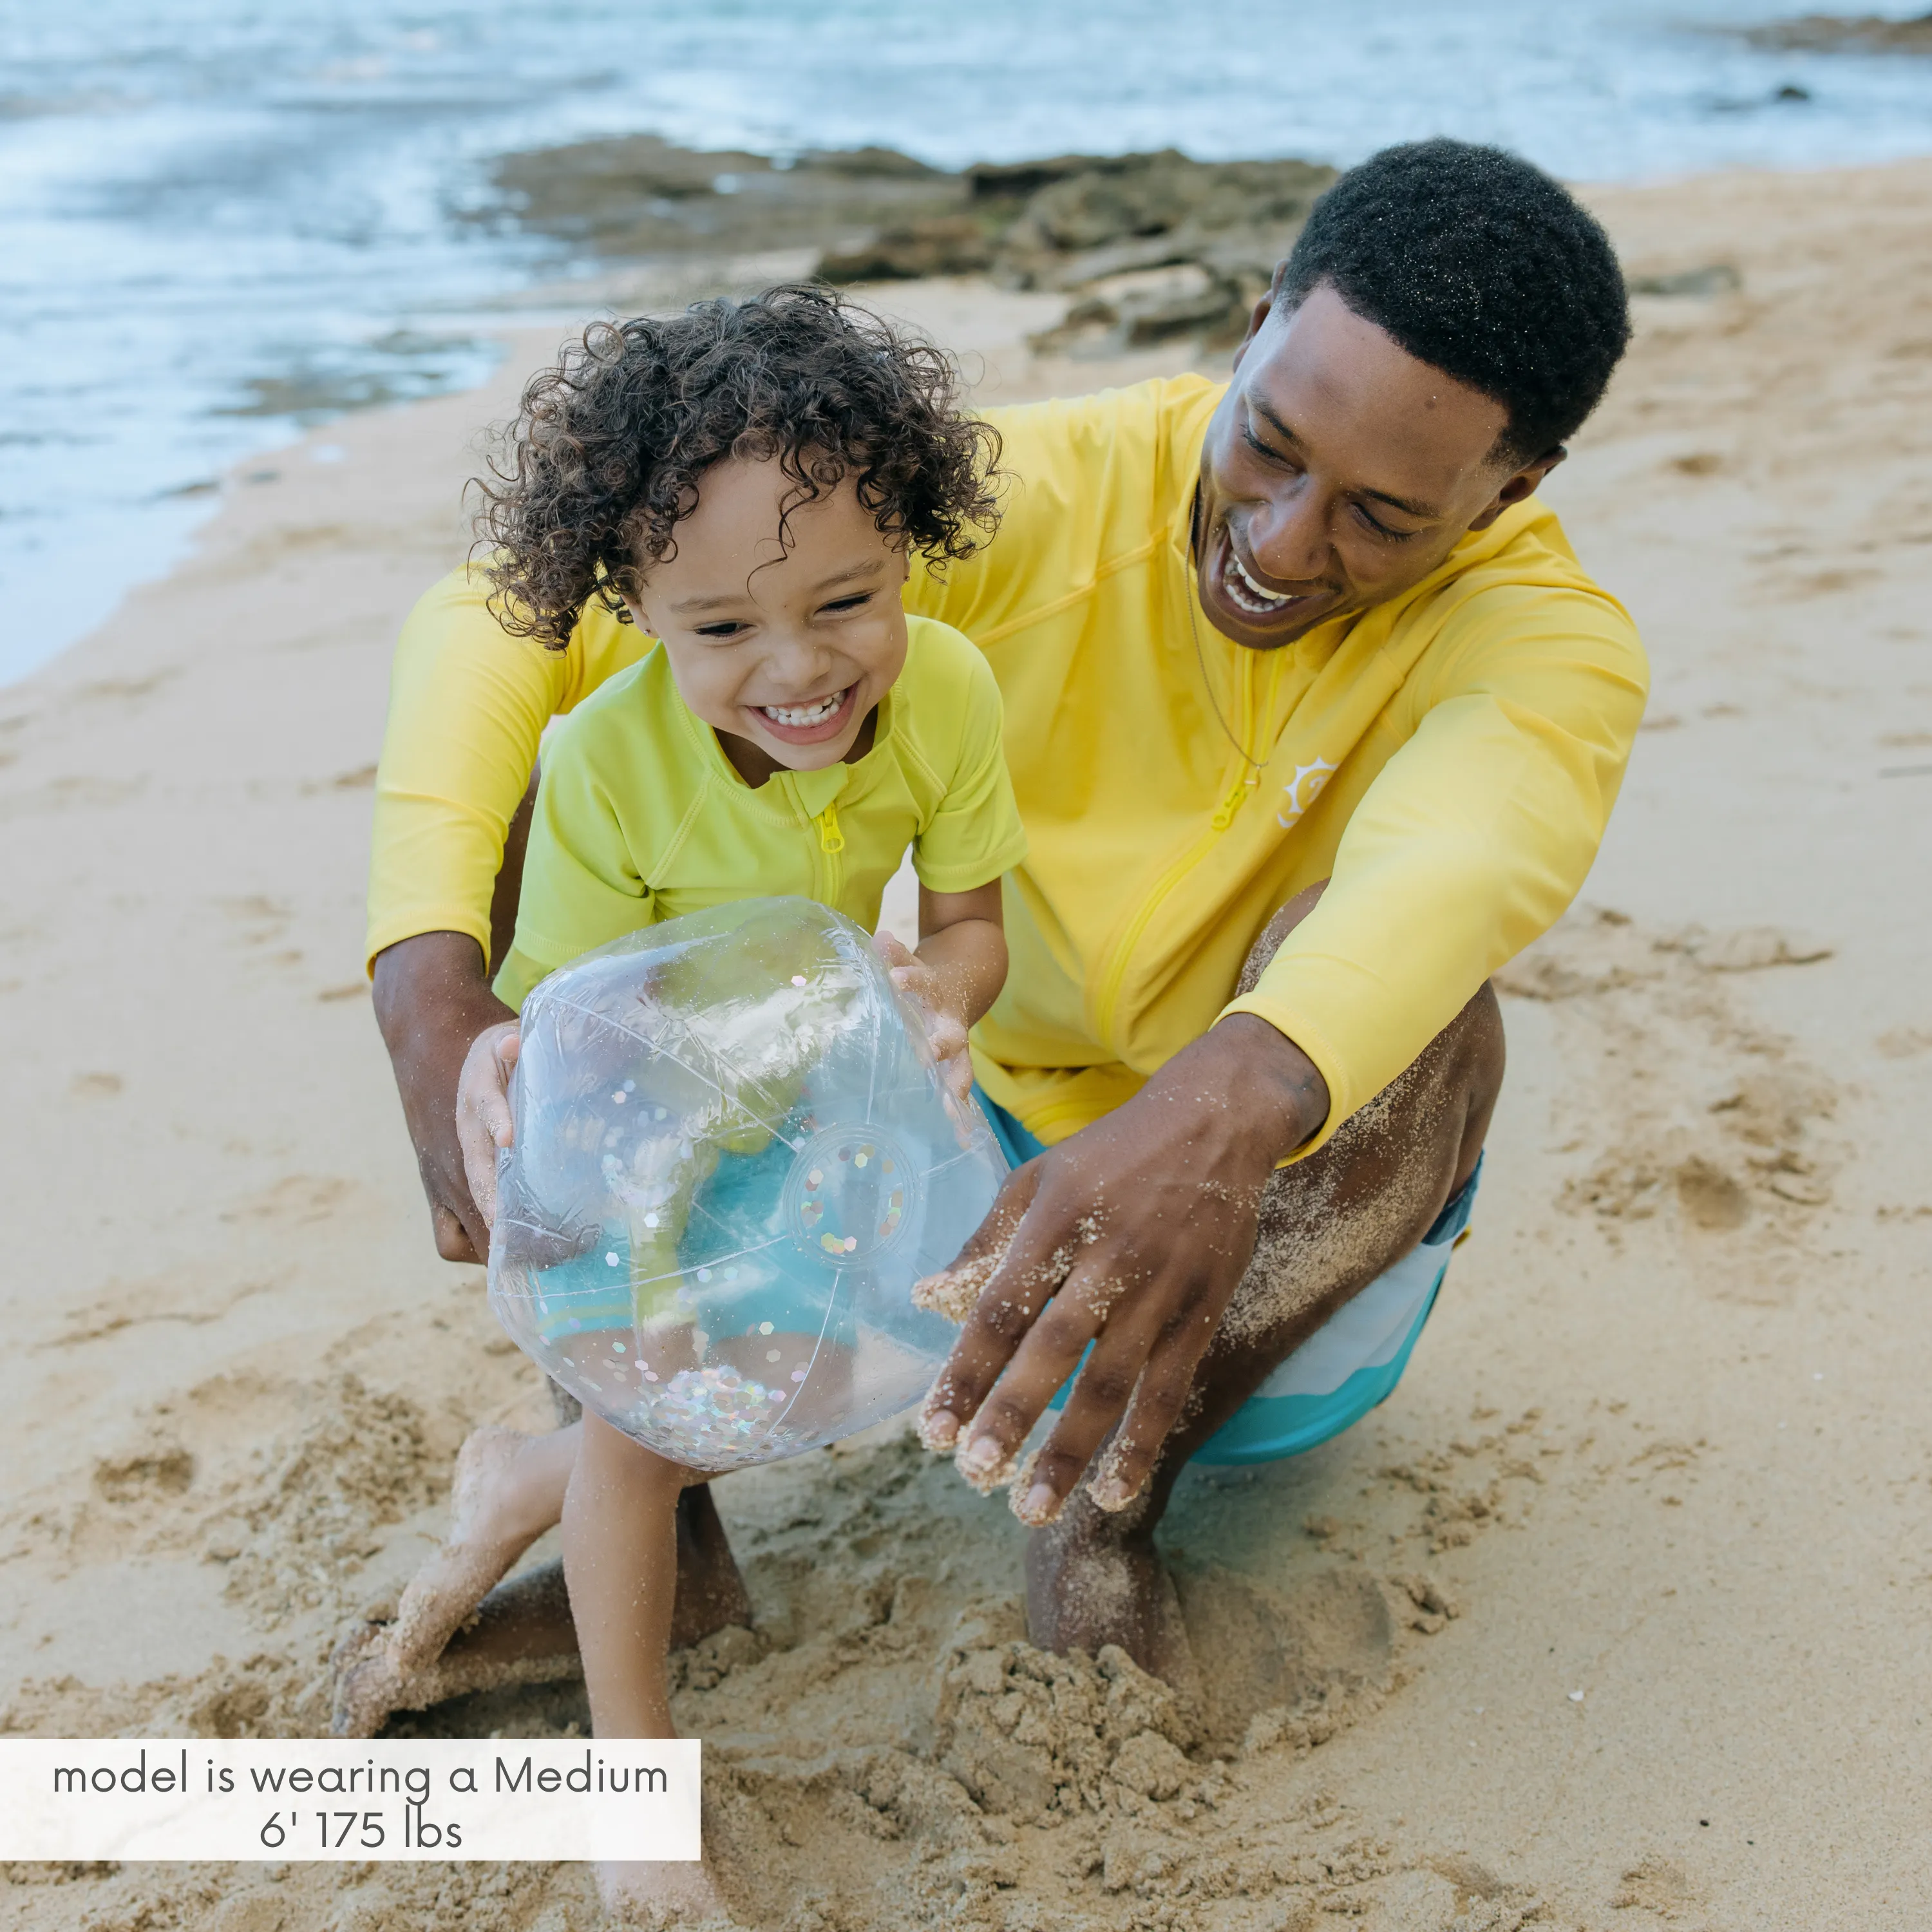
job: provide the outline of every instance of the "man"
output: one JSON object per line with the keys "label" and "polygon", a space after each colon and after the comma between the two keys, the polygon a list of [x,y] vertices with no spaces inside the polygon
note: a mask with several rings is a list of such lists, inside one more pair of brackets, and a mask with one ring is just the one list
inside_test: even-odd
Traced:
{"label": "man", "polygon": [[[984,650],[1004,690],[1008,759],[1033,850],[1006,885],[1009,981],[975,1036],[975,1065],[995,1124],[1024,1162],[953,1271],[956,1298],[974,1310],[921,1418],[924,1436],[982,1486],[1006,1480],[1030,1538],[1028,1620],[1034,1640],[1057,1648],[1117,1642],[1156,1672],[1185,1670],[1184,1637],[1151,1535],[1175,1475],[1197,1450],[1223,1461],[1294,1452],[1346,1426],[1393,1386],[1430,1311],[1450,1237],[1466,1217],[1504,1056],[1490,975],[1562,914],[1592,862],[1645,701],[1645,661],[1629,619],[1583,572],[1534,490],[1602,394],[1628,336],[1623,282],[1601,229],[1547,176],[1499,152],[1438,140],[1382,152],[1330,188],[1256,312],[1225,388],[1192,378],[994,415],[1012,483],[999,535],[968,563],[914,577],[908,605],[958,626]],[[504,1016],[485,980],[514,905],[518,812],[544,723],[649,646],[593,604],[560,655],[505,634],[487,608],[487,586],[460,574],[424,600],[404,635],[379,784],[370,938],[377,1000],[445,1256],[473,1260],[488,1243],[464,1188],[452,1114],[458,1068],[473,1036]],[[742,1603],[715,1513],[690,1492],[686,1640]],[[1022,1444],[1077,1368],[1062,1414],[1017,1476]]]}

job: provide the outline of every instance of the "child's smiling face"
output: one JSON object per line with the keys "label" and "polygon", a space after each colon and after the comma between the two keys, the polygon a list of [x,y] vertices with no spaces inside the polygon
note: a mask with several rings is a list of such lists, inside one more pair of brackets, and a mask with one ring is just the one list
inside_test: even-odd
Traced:
{"label": "child's smiling face", "polygon": [[779,536],[784,502],[796,488],[776,461],[730,459],[704,473],[696,508],[676,526],[675,555],[652,567],[629,604],[636,622],[661,640],[681,696],[694,713],[716,730],[734,765],[754,784],[775,769],[822,770],[847,758],[880,700],[901,674],[908,646],[900,590],[908,572],[904,544],[880,530],[849,478],[820,498],[794,506]]}

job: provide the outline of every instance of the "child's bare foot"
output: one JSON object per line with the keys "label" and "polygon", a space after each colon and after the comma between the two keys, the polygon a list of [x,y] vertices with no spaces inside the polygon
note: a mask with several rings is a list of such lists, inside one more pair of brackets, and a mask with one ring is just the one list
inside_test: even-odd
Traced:
{"label": "child's bare foot", "polygon": [[373,1737],[389,1714],[404,1702],[406,1693],[387,1651],[387,1624],[364,1622],[349,1628],[338,1642],[331,1655],[332,1702],[331,1732],[334,1736],[355,1738]]}
{"label": "child's bare foot", "polygon": [[394,1622],[351,1632],[338,1647],[332,1662],[334,1684],[334,1729],[338,1735],[370,1736],[392,1711],[432,1702],[425,1680],[456,1632],[472,1621],[484,1599],[532,1541],[556,1522],[576,1448],[577,1430],[568,1428],[535,1438],[499,1426],[486,1426],[472,1432],[459,1451],[452,1487],[451,1529],[442,1546],[405,1589]]}
{"label": "child's bare foot", "polygon": [[[356,1624],[341,1639],[332,1660],[334,1735],[372,1737],[394,1712],[420,1708],[472,1690],[515,1683],[562,1682],[579,1674],[578,1646],[560,1564],[545,1564],[506,1585],[496,1581],[549,1522],[530,1529],[530,1496],[524,1492],[522,1516],[479,1493],[508,1462],[531,1474],[522,1447],[554,1442],[494,1428],[476,1431],[459,1455],[450,1538],[406,1590],[393,1623]],[[751,1603],[707,1485],[685,1490],[677,1512],[677,1582],[670,1642],[683,1648],[728,1625],[751,1625]]]}
{"label": "child's bare foot", "polygon": [[400,1710],[418,1710],[473,1691],[568,1681],[580,1675],[561,1566],[551,1563],[499,1586],[488,1594],[462,1636],[442,1654],[406,1674],[397,1670],[386,1640],[392,1625],[364,1623],[352,1627],[339,1642],[332,1660],[335,1702],[331,1730],[338,1736],[372,1737],[389,1716]]}
{"label": "child's bare foot", "polygon": [[398,1667],[406,1672],[419,1668],[439,1654],[487,1594],[536,1538],[556,1524],[577,1448],[578,1430],[568,1428],[533,1437],[500,1426],[488,1425],[472,1432],[459,1450],[452,1485],[451,1528],[441,1548],[406,1588],[390,1632],[390,1646]]}
{"label": "child's bare foot", "polygon": [[606,1862],[597,1866],[597,1880],[607,1922],[627,1927],[683,1928],[710,1923],[734,1927],[736,1924],[706,1865],[701,1862]]}

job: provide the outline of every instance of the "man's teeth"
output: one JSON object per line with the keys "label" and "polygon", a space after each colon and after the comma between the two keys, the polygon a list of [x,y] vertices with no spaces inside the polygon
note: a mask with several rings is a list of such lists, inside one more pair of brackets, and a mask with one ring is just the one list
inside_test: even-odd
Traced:
{"label": "man's teeth", "polygon": [[1298,600],[1287,594],[1274,592],[1259,586],[1244,568],[1238,556],[1230,546],[1228,555],[1232,569],[1240,584],[1256,600],[1264,607],[1273,608]]}
{"label": "man's teeth", "polygon": [[812,704],[793,706],[766,706],[760,707],[769,718],[781,725],[791,728],[804,728],[824,722],[838,710],[847,693],[841,690]]}

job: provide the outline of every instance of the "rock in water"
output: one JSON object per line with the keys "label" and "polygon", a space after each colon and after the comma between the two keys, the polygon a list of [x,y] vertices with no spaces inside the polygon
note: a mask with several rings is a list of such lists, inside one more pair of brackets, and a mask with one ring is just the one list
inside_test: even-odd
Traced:
{"label": "rock in water", "polygon": [[1199,163],[1174,150],[1108,157],[1073,154],[946,172],[883,148],[803,154],[788,166],[748,152],[684,149],[650,136],[632,136],[508,156],[494,170],[502,200],[491,213],[613,258],[699,267],[698,286],[730,283],[730,258],[777,249],[818,249],[819,277],[837,285],[985,272],[1012,286],[1066,290],[1078,298],[1065,325],[1036,342],[1043,352],[1113,352],[1186,334],[1219,345],[1232,340],[1335,170],[1297,160]]}

